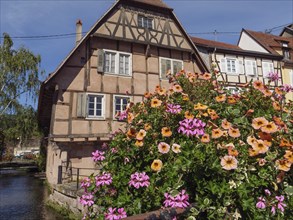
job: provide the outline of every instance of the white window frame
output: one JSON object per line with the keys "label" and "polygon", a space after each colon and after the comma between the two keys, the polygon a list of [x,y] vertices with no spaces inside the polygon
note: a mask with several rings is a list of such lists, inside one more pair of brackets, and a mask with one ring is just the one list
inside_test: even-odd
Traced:
{"label": "white window frame", "polygon": [[[171,63],[171,70],[170,68],[171,74],[174,74],[174,66],[173,62],[177,62],[181,63],[182,67],[181,70],[185,69],[184,68],[184,62],[182,60],[174,59],[163,57],[159,57],[159,67],[160,75],[160,79],[168,79],[166,78],[165,78],[162,76],[167,74],[165,73],[163,73],[162,70],[162,60],[169,60]],[[166,71],[168,71],[167,68]]]}
{"label": "white window frame", "polygon": [[[116,120],[114,119],[118,120],[115,118],[116,112],[117,114],[116,109],[116,98],[125,98],[129,100],[127,101],[131,101],[132,100],[130,96],[120,95],[114,95],[113,98],[113,119]],[[120,111],[121,113],[121,108]]]}
{"label": "white window frame", "polygon": [[251,59],[245,59],[245,74],[249,76],[257,76],[258,74],[258,69],[256,61]]}
{"label": "white window frame", "polygon": [[[106,98],[105,94],[95,93],[86,93],[86,119],[105,119],[105,110]],[[90,96],[94,96],[95,98],[98,97],[102,97],[102,101],[101,102],[102,106],[101,111],[101,115],[96,115],[96,104],[94,106],[94,115],[90,115],[89,112],[89,98]],[[96,103],[96,101],[94,102]]]}
{"label": "white window frame", "polygon": [[[226,59],[226,69],[228,74],[238,75],[238,71],[236,70],[238,70],[237,66],[238,64],[238,60],[236,58],[232,58],[228,57]],[[230,62],[234,61],[235,71],[233,71],[232,67],[232,63]]]}
{"label": "white window frame", "polygon": [[[138,27],[143,28],[150,29],[154,29],[154,20],[153,18],[138,14],[137,19],[137,21]],[[141,19],[141,22],[138,21]],[[149,25],[150,23],[151,25],[151,26]]]}
{"label": "white window frame", "polygon": [[[104,52],[104,72],[107,74],[113,74],[121,76],[132,76],[132,54],[130,53],[118,51],[105,49]],[[129,66],[128,70],[129,72],[128,74],[122,73],[120,73],[120,55],[130,56],[129,57]],[[114,71],[106,71],[106,53],[115,54],[115,64]],[[125,69],[125,62],[124,64],[124,71]],[[111,63],[110,64],[111,66]]]}
{"label": "white window frame", "polygon": [[[270,72],[274,72],[274,63],[271,61],[262,61],[262,73],[264,78],[268,78]],[[270,66],[268,68],[264,66],[266,65]]]}

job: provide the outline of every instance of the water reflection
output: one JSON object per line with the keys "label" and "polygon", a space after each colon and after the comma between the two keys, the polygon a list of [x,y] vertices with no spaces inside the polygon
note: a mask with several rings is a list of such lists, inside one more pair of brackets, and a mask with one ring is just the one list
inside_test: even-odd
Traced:
{"label": "water reflection", "polygon": [[40,180],[34,177],[32,173],[28,173],[24,171],[14,170],[0,170],[0,219],[6,220],[63,220],[64,218],[59,215],[55,213],[44,205],[48,195],[48,192],[43,180]]}

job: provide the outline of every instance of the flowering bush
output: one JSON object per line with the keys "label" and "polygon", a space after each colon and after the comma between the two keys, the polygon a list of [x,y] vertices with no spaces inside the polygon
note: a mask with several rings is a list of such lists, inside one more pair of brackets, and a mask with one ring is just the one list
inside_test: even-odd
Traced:
{"label": "flowering bush", "polygon": [[147,92],[143,101],[127,108],[127,123],[125,132],[120,131],[116,132],[106,151],[96,151],[93,155],[93,160],[103,167],[103,173],[96,176],[91,176],[82,182],[86,193],[81,202],[87,206],[89,211],[85,218],[105,219],[116,219],[165,207],[190,207],[189,215],[183,218],[196,219],[267,219],[280,218],[289,219],[289,212],[293,205],[292,194],[292,176],[291,165],[293,161],[292,105],[284,100],[287,88],[265,85],[260,81],[252,82],[242,86],[237,94],[232,94],[224,89],[217,79],[217,72],[201,74],[187,73],[183,71],[170,77],[171,88],[167,90],[158,86],[153,94]]}

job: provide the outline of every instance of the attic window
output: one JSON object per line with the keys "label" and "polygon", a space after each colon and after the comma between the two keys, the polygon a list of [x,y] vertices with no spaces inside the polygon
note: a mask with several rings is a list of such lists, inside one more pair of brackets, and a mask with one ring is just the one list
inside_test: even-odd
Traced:
{"label": "attic window", "polygon": [[153,18],[150,18],[142,15],[138,15],[138,27],[150,29],[153,29]]}
{"label": "attic window", "polygon": [[283,47],[288,47],[288,44],[284,42],[282,44]]}

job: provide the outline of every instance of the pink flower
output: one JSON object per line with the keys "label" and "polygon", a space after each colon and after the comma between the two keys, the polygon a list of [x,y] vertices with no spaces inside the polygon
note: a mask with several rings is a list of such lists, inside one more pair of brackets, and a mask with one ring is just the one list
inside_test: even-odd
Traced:
{"label": "pink flower", "polygon": [[173,114],[177,114],[181,112],[181,110],[182,110],[180,105],[172,104],[167,104],[167,108],[166,112],[172,113]]}
{"label": "pink flower", "polygon": [[94,203],[93,198],[94,200],[94,196],[93,195],[89,193],[85,193],[85,195],[84,193],[80,199],[80,203],[84,206],[92,206]]}
{"label": "pink flower", "polygon": [[160,142],[158,146],[158,149],[160,153],[164,154],[168,153],[170,149],[170,145],[164,142]]}
{"label": "pink flower", "polygon": [[293,91],[293,87],[291,85],[285,84],[284,84],[282,88],[283,91],[287,93],[290,92],[292,92]]}
{"label": "pink flower", "polygon": [[281,196],[277,196],[275,197],[278,202],[277,207],[280,211],[281,209],[281,212],[284,212],[284,207],[288,206],[284,203],[283,204],[284,198],[284,197],[282,194]]}
{"label": "pink flower", "polygon": [[127,215],[124,209],[125,208],[119,208],[117,211],[117,208],[112,208],[111,206],[108,210],[108,213],[105,213],[105,219],[108,220],[113,220],[122,219],[127,217]]}
{"label": "pink flower", "polygon": [[271,192],[267,189],[265,189],[265,194],[269,196],[271,195]]}
{"label": "pink flower", "polygon": [[266,208],[265,199],[263,197],[259,197],[258,200],[257,204],[256,205],[257,208],[261,209],[265,209]]}
{"label": "pink flower", "polygon": [[129,182],[129,186],[132,186],[136,188],[137,189],[138,189],[142,187],[148,187],[150,184],[149,180],[149,176],[144,172],[140,173],[137,172],[131,175],[131,180]]}
{"label": "pink flower", "polygon": [[99,176],[96,176],[95,178],[96,182],[96,186],[99,187],[99,186],[110,185],[112,182],[112,178],[110,173],[107,173],[103,172],[103,174]]}
{"label": "pink flower", "polygon": [[178,129],[178,133],[181,133],[187,136],[204,135],[204,128],[206,124],[200,120],[195,118],[193,119],[185,119],[179,122],[180,125]]}
{"label": "pink flower", "polygon": [[90,178],[87,177],[85,178],[81,181],[81,187],[85,188],[85,191],[89,186],[90,188],[91,182]]}
{"label": "pink flower", "polygon": [[115,154],[116,153],[119,151],[115,148],[111,148],[111,153]]}
{"label": "pink flower", "polygon": [[278,73],[270,72],[268,75],[269,80],[274,82],[278,81],[279,77]]}
{"label": "pink flower", "polygon": [[124,160],[124,164],[126,164],[130,162],[129,158],[125,157]]}
{"label": "pink flower", "polygon": [[103,161],[105,158],[105,156],[102,156],[106,153],[105,152],[97,150],[91,154],[94,156],[92,157],[95,162],[99,161]]}
{"label": "pink flower", "polygon": [[173,207],[184,208],[190,205],[188,201],[189,197],[185,190],[182,190],[180,193],[175,196],[171,196],[170,194],[166,193],[164,194],[165,198],[165,199],[164,203],[165,207]]}
{"label": "pink flower", "polygon": [[273,205],[271,209],[272,214],[275,215],[276,211],[276,207]]}

